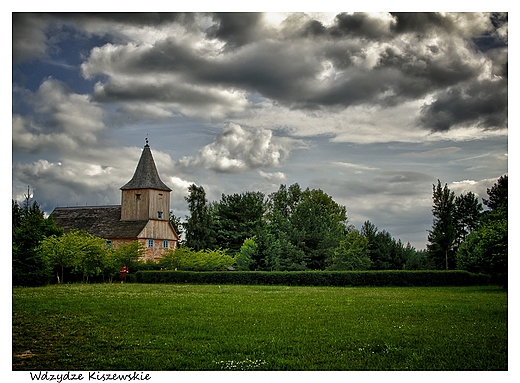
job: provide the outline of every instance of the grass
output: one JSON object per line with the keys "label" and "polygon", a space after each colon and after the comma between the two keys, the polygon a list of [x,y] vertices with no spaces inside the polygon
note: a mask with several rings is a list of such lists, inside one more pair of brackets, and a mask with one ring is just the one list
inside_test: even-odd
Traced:
{"label": "grass", "polygon": [[213,285],[75,284],[30,288],[13,288],[13,370],[98,370],[109,371],[138,370],[150,371],[167,370],[451,370],[507,370],[507,292],[496,287],[392,288],[364,288]]}

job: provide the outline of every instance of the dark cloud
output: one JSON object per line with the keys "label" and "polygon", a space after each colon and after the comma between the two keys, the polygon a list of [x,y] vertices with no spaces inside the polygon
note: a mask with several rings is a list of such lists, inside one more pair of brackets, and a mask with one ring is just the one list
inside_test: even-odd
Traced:
{"label": "dark cloud", "polygon": [[[412,13],[385,15],[339,13],[329,26],[304,14],[296,14],[286,19],[278,33],[264,21],[264,15],[259,13],[178,14],[96,14],[64,14],[62,22],[77,26],[90,25],[89,33],[111,33],[111,23],[133,26],[176,24],[176,33],[168,35],[168,28],[163,29],[153,44],[130,42],[136,32],[114,42],[94,47],[81,68],[86,79],[99,79],[94,94],[96,101],[113,103],[130,101],[169,103],[172,111],[186,105],[194,108],[217,107],[236,113],[230,105],[240,98],[245,102],[248,94],[259,94],[264,98],[293,109],[338,111],[356,105],[395,107],[405,102],[434,95],[434,102],[423,108],[420,124],[436,131],[444,131],[453,126],[474,122],[486,129],[508,121],[503,117],[507,93],[499,92],[499,98],[490,101],[484,91],[493,87],[485,83],[490,74],[507,77],[507,15]],[[12,40],[19,42],[18,56],[22,57],[31,51],[31,36],[40,37],[34,55],[48,54],[49,40],[44,38],[47,23],[38,24],[37,18],[17,16],[17,32]],[[479,96],[475,100],[458,99],[466,94]],[[451,105],[468,109],[463,111],[454,110]],[[120,28],[117,33],[122,36],[126,28]],[[241,92],[245,96],[228,97]],[[483,116],[477,116],[480,107]]]}
{"label": "dark cloud", "polygon": [[435,132],[440,132],[447,131],[451,128],[458,126],[475,126],[485,129],[499,129],[507,126],[508,120],[508,89],[506,80],[497,80],[495,81],[489,81],[475,82],[469,85],[450,88],[438,94],[436,100],[430,104],[426,105],[422,108],[419,122],[421,126],[428,128]]}
{"label": "dark cloud", "polygon": [[252,42],[257,39],[257,35],[261,27],[261,23],[263,16],[261,13],[247,13],[236,12],[232,13],[215,13],[213,17],[215,24],[206,31],[209,38],[216,38],[226,43],[227,48],[235,48]]}
{"label": "dark cloud", "polygon": [[387,20],[370,16],[370,14],[362,13],[349,14],[345,13],[341,13],[336,16],[333,26],[329,28],[330,36],[337,37],[353,36],[370,39],[379,39],[383,37],[388,37],[392,23]]}
{"label": "dark cloud", "polygon": [[395,18],[396,21],[392,28],[398,33],[425,33],[432,29],[441,29],[448,33],[456,27],[452,19],[446,17],[438,13],[402,12],[400,13],[391,13]]}

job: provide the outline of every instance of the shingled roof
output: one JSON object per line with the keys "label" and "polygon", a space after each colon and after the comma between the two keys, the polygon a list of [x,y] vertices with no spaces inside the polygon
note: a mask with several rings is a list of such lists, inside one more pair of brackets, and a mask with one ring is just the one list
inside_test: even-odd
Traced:
{"label": "shingled roof", "polygon": [[73,229],[79,229],[85,231],[94,236],[107,239],[120,238],[136,238],[146,225],[148,221],[121,221],[121,205],[115,205],[113,206],[73,207],[59,207],[55,208],[51,215],[57,226],[63,228],[66,233]]}
{"label": "shingled roof", "polygon": [[159,176],[151,151],[149,146],[147,143],[144,148],[135,172],[133,178],[121,188],[121,190],[138,189],[154,189],[167,191],[171,191],[171,189],[163,183]]}

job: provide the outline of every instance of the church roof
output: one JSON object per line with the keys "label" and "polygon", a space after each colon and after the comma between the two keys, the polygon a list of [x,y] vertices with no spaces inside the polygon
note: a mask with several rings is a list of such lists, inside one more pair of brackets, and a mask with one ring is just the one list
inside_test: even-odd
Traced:
{"label": "church roof", "polygon": [[67,233],[72,229],[77,229],[85,231],[94,236],[107,239],[124,238],[137,238],[146,225],[148,221],[121,221],[121,205],[115,205],[113,206],[72,207],[59,207],[55,208],[51,215],[57,226],[63,228]]}
{"label": "church roof", "polygon": [[171,191],[171,189],[163,183],[159,176],[151,151],[147,143],[144,148],[139,161],[133,177],[128,183],[121,187],[121,190],[142,189],[154,189],[158,190]]}

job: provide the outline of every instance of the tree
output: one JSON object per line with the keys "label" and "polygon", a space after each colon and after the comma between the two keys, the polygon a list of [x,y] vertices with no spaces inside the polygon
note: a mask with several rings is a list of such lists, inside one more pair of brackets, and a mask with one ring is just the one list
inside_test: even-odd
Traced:
{"label": "tree", "polygon": [[456,249],[461,244],[470,233],[477,229],[480,223],[481,214],[483,209],[482,205],[478,200],[478,198],[471,192],[457,196],[454,201],[455,205],[454,216],[454,222],[457,234],[456,237]]}
{"label": "tree", "polygon": [[508,208],[508,177],[505,175],[499,178],[492,188],[487,189],[489,199],[483,199],[484,204],[490,209],[484,213],[480,227],[468,235],[460,246],[457,253],[457,268],[474,272],[490,274],[495,281],[507,287],[508,242],[508,216],[507,212]]}
{"label": "tree", "polygon": [[508,245],[508,224],[506,219],[498,219],[486,222],[480,228],[469,235],[459,248],[457,255],[457,268],[468,271],[478,273],[490,274],[494,280],[503,286],[507,286]]}
{"label": "tree", "polygon": [[[58,279],[59,283],[64,283],[66,269],[73,273],[81,274],[83,282],[88,282],[89,278],[99,275],[103,272],[103,268],[106,263],[105,258],[106,257],[105,240],[100,238],[95,237],[88,233],[77,229],[72,229],[69,233],[59,236],[53,235],[43,240],[39,250],[48,260],[58,273]],[[61,278],[59,275],[61,271]]]}
{"label": "tree", "polygon": [[455,195],[449,189],[446,183],[443,188],[439,179],[437,185],[433,185],[433,205],[432,212],[434,217],[432,229],[429,233],[428,238],[429,243],[427,244],[428,252],[434,263],[436,268],[448,270],[454,268],[456,262],[455,260],[454,245],[456,237],[456,226],[454,220],[455,202],[454,204]]}
{"label": "tree", "polygon": [[[169,221],[180,239],[184,231],[183,225],[181,221],[180,217],[176,217],[172,210],[169,213]],[[179,241],[180,245],[181,241]]]}
{"label": "tree", "polygon": [[88,284],[89,278],[101,275],[103,271],[104,260],[106,256],[105,239],[95,237],[87,232],[74,230],[68,235],[76,235],[78,242],[78,251],[76,254],[76,261],[74,265],[74,271],[81,273],[83,282]]}
{"label": "tree", "polygon": [[52,275],[52,267],[46,258],[41,253],[38,249],[41,243],[45,237],[53,235],[60,235],[64,232],[56,226],[52,218],[45,218],[44,215],[36,201],[30,202],[30,192],[21,206],[17,201],[12,200],[12,213],[13,217],[12,228],[12,265],[13,285],[36,286],[47,284],[50,280]]}
{"label": "tree", "polygon": [[206,196],[203,186],[198,187],[194,183],[188,188],[189,196],[184,198],[186,199],[191,216],[187,217],[187,222],[183,224],[186,231],[186,246],[198,250],[208,248],[212,248],[214,244],[214,234],[212,230],[212,219],[209,213]]}
{"label": "tree", "polygon": [[434,268],[434,266],[426,250],[421,250],[419,251],[415,251],[409,255],[404,266],[404,270],[428,270]]}
{"label": "tree", "polygon": [[236,264],[238,270],[251,270],[251,267],[254,263],[254,259],[256,255],[258,250],[258,246],[255,241],[255,237],[250,238],[246,238],[243,243],[238,254],[235,256],[235,260]]}
{"label": "tree", "polygon": [[369,244],[368,239],[356,230],[351,230],[346,235],[344,239],[340,241],[338,246],[335,248],[332,263],[328,268],[330,270],[366,270],[370,268],[371,262],[369,255]]}
{"label": "tree", "polygon": [[139,265],[139,261],[145,250],[143,244],[136,240],[131,242],[123,243],[119,243],[113,247],[108,248],[106,256],[103,265],[103,280],[106,276],[109,282],[112,282],[113,278],[119,274],[121,267],[126,266],[130,269],[130,272]]}
{"label": "tree", "polygon": [[377,227],[369,221],[365,221],[362,226],[360,232],[368,241],[369,256],[371,260],[371,269],[378,270],[399,270],[404,268],[408,258],[413,255],[417,251],[408,243],[405,247],[400,240],[396,241],[391,235],[390,233],[384,230],[379,232]]}
{"label": "tree", "polygon": [[489,213],[495,216],[503,216],[507,221],[508,205],[508,176],[507,174],[500,177],[490,190],[488,187],[487,192],[490,199],[483,199],[483,203],[490,209]]}
{"label": "tree", "polygon": [[331,264],[335,249],[343,238],[347,230],[347,216],[346,207],[338,204],[328,195],[319,189],[310,190],[308,187],[301,195],[301,200],[296,206],[290,220],[293,228],[294,228],[295,244],[305,255],[305,261],[309,269],[318,270],[322,270]]}
{"label": "tree", "polygon": [[263,219],[264,211],[264,194],[260,192],[247,192],[242,194],[222,195],[221,201],[217,204],[215,213],[214,228],[216,235],[216,243],[218,247],[228,249],[233,254],[238,253],[245,239],[256,236],[264,223]]}

